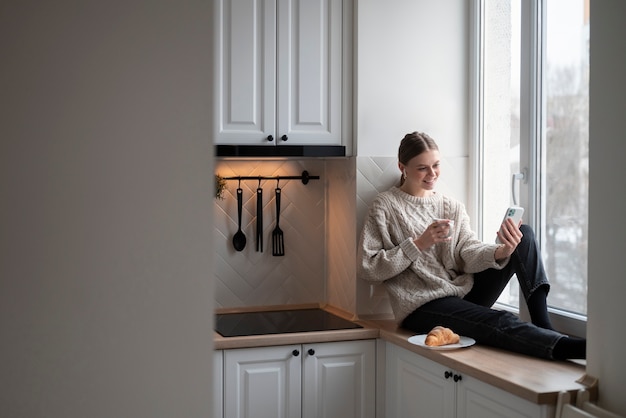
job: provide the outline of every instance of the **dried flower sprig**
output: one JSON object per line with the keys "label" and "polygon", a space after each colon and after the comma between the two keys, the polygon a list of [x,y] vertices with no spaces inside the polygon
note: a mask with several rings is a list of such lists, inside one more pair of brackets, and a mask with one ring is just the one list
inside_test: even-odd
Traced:
{"label": "dried flower sprig", "polygon": [[215,198],[218,199],[223,200],[224,198],[223,194],[226,187],[226,182],[220,175],[216,174],[215,177]]}

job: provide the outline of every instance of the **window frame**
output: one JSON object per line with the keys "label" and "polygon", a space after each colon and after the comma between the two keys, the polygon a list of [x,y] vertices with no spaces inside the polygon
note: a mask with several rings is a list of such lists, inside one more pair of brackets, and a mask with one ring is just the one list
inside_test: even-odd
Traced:
{"label": "window frame", "polygon": [[[546,45],[545,41],[547,0],[522,0],[521,5],[520,110],[520,167],[524,177],[519,179],[519,203],[526,208],[524,221],[533,227],[540,243],[543,231],[541,215],[546,211],[545,190],[542,186],[540,174],[545,168],[546,97],[543,93],[545,84],[543,65],[546,61],[545,57]],[[484,78],[483,74],[484,54],[483,45],[485,0],[472,0],[470,11],[470,60],[469,81],[471,102],[470,109],[470,136],[472,140],[470,147],[470,165],[473,188],[470,193],[470,201],[468,205],[474,215],[471,219],[477,231],[482,231],[483,208],[482,204],[484,192],[483,185],[484,145],[482,139],[484,135]],[[556,329],[569,335],[582,336],[586,334],[587,316],[549,307],[550,318]],[[519,309],[506,305],[497,303],[496,307],[514,312],[529,321],[529,315],[520,291]]]}

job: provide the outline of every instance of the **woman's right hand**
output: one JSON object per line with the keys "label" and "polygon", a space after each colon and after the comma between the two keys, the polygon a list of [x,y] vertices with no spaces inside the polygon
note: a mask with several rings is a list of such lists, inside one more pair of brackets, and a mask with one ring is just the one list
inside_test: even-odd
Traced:
{"label": "woman's right hand", "polygon": [[517,226],[511,218],[506,218],[503,222],[500,229],[497,233],[500,245],[495,252],[494,256],[496,260],[502,260],[511,256],[521,241],[523,234],[519,228],[523,222],[521,220]]}
{"label": "woman's right hand", "polygon": [[414,242],[419,249],[423,251],[440,242],[446,242],[451,240],[450,232],[451,226],[451,220],[436,220],[428,226],[421,236],[415,239]]}

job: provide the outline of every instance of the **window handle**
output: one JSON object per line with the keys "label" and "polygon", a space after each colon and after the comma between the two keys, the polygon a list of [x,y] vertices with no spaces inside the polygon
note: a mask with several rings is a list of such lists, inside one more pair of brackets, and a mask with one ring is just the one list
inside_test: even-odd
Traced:
{"label": "window handle", "polygon": [[[516,181],[524,181],[524,183],[527,183],[527,168],[525,168],[521,171],[523,172],[515,173],[512,176],[511,185],[511,189],[512,197],[514,205],[518,205],[518,203],[516,193],[516,189],[515,187]],[[518,191],[519,193],[519,188]]]}

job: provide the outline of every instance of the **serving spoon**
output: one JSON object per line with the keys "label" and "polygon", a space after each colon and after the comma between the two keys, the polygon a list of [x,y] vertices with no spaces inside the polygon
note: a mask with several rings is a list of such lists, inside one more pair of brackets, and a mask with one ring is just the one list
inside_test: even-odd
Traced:
{"label": "serving spoon", "polygon": [[236,251],[241,251],[245,248],[246,244],[246,237],[241,229],[242,211],[242,190],[239,186],[236,191],[237,196],[238,218],[238,228],[237,232],[233,235],[233,245]]}

